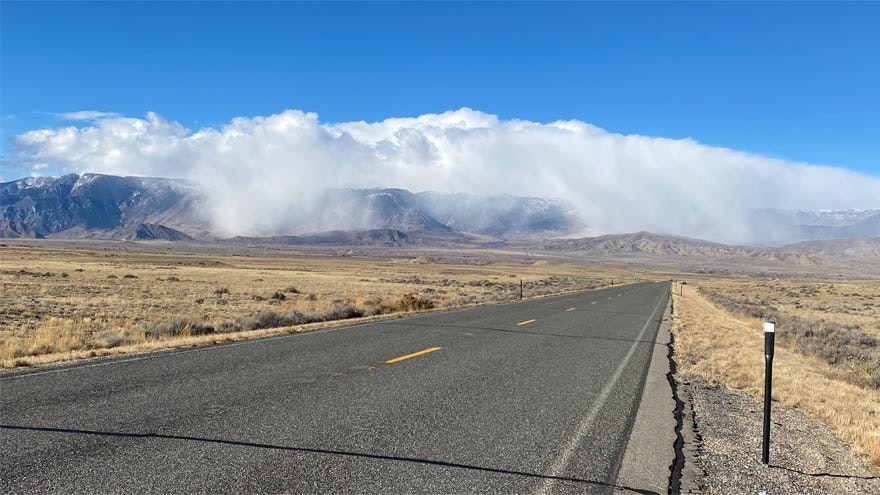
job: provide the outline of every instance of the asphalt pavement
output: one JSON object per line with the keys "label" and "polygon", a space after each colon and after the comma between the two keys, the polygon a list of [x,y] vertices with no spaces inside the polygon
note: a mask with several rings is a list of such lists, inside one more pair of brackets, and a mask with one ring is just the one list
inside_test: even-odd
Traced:
{"label": "asphalt pavement", "polygon": [[[669,282],[636,284],[522,302],[423,315],[237,343],[0,374],[0,493],[612,493],[642,392],[658,326],[667,302]],[[648,493],[638,487],[617,486],[620,490]]]}

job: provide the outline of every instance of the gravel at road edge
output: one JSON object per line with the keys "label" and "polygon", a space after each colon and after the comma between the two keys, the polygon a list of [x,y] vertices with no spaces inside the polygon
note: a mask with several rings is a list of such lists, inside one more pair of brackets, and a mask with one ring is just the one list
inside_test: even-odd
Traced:
{"label": "gravel at road edge", "polygon": [[684,422],[688,432],[684,432],[686,459],[681,493],[730,494],[875,494],[880,493],[880,469],[873,468],[833,435],[828,427],[807,417],[799,411],[774,402],[772,414],[771,447],[771,467],[765,467],[760,463],[763,404],[754,397],[713,384],[697,377],[678,375],[678,395],[685,405]]}

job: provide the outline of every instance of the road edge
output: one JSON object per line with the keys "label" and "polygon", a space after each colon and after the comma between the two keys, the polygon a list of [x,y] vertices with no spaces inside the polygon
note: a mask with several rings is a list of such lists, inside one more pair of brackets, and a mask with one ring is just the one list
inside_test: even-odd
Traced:
{"label": "road edge", "polygon": [[669,377],[671,371],[671,363],[668,355],[671,337],[672,297],[670,296],[657,332],[651,360],[636,415],[620,466],[615,485],[619,487],[632,487],[628,489],[619,488],[614,491],[628,491],[636,489],[643,493],[668,493],[670,489],[670,465],[674,465],[676,458],[675,445],[677,437],[677,420],[675,414],[677,404]]}
{"label": "road edge", "polygon": [[132,348],[111,348],[107,354],[22,365],[9,368],[0,367],[0,379],[21,377],[52,372],[56,370],[104,365],[119,362],[135,361],[161,357],[169,355],[202,351],[315,333],[355,328],[393,320],[404,320],[415,319],[437,313],[475,310],[495,306],[511,305],[524,302],[568,296],[587,292],[600,291],[644,282],[633,283],[575,290],[527,297],[521,300],[491,301],[460,306],[436,308],[428,310],[394,313],[365,317],[335,320],[302,325],[198,336],[191,340],[169,341],[167,346],[140,349]]}

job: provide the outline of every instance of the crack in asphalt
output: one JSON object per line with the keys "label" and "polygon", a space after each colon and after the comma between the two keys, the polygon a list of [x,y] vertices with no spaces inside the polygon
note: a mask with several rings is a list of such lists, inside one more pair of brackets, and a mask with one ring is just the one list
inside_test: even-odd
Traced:
{"label": "crack in asphalt", "polygon": [[670,339],[667,346],[668,350],[667,356],[669,361],[669,371],[666,376],[672,391],[672,396],[675,403],[673,414],[675,421],[675,440],[673,445],[674,451],[674,459],[670,467],[670,477],[668,491],[671,494],[677,494],[681,492],[681,482],[682,474],[685,462],[684,447],[684,439],[682,435],[684,403],[680,398],[678,392],[678,386],[675,376],[677,373],[677,364],[675,360],[674,347],[674,336],[670,330]]}

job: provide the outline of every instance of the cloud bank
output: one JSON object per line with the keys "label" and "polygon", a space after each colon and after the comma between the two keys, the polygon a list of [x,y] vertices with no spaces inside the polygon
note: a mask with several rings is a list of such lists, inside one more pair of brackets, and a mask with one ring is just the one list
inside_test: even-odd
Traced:
{"label": "cloud bank", "polygon": [[586,235],[646,230],[728,242],[758,242],[748,222],[749,212],[757,208],[816,209],[872,208],[880,206],[880,178],[838,168],[788,162],[739,151],[702,145],[692,140],[615,134],[577,120],[542,123],[520,120],[502,120],[493,115],[465,108],[454,111],[373,122],[323,123],[316,114],[291,109],[274,115],[236,118],[225,125],[194,131],[151,112],[141,119],[100,112],[76,112],[70,115],[94,119],[86,125],[35,130],[13,137],[14,162],[20,167],[54,166],[66,171],[183,178],[196,181],[210,188],[215,227],[228,234],[274,234],[289,229],[323,189],[331,187],[400,187],[416,191],[429,190],[482,194],[509,194],[560,198],[571,204],[589,225]]}

